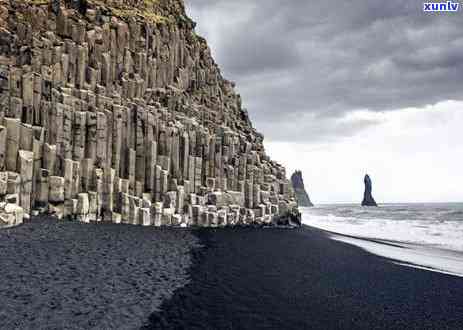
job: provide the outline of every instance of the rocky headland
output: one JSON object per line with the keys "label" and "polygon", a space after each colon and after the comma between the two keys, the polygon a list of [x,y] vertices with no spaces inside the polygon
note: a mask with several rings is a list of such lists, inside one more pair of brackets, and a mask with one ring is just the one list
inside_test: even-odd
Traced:
{"label": "rocky headland", "polygon": [[364,178],[364,183],[365,187],[364,196],[362,203],[362,206],[367,206],[376,207],[378,206],[375,200],[372,195],[372,182],[370,177],[367,173]]}
{"label": "rocky headland", "polygon": [[17,225],[30,215],[48,214],[87,223],[101,221],[149,226],[189,226],[264,225],[298,223],[300,218],[293,192],[284,168],[266,155],[263,145],[263,136],[253,128],[240,97],[234,90],[234,83],[223,78],[205,40],[194,33],[195,23],[186,16],[183,0],[0,0],[0,227]]}
{"label": "rocky headland", "polygon": [[294,190],[295,196],[299,206],[304,207],[312,207],[314,206],[310,199],[305,187],[302,175],[302,172],[299,170],[297,170],[292,174],[291,179],[292,186]]}

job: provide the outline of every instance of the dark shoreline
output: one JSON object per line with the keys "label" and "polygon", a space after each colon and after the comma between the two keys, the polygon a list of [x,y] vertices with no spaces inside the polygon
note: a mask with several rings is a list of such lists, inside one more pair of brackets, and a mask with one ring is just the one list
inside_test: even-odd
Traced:
{"label": "dark shoreline", "polygon": [[0,329],[136,329],[144,324],[143,329],[402,329],[463,329],[463,280],[458,277],[397,265],[384,258],[370,254],[357,247],[329,239],[329,233],[306,226],[299,229],[266,229],[244,228],[208,229],[161,229],[119,225],[88,225],[43,218],[35,218],[20,227],[0,230],[0,260],[2,279],[0,283]]}
{"label": "dark shoreline", "polygon": [[370,254],[357,247],[329,239],[327,233],[317,229],[305,226],[301,229],[291,230],[276,229],[264,230],[245,228],[194,231],[205,247],[194,251],[190,283],[175,292],[174,296],[162,304],[161,312],[152,313],[149,323],[142,329],[425,329],[463,329],[463,280],[457,277],[393,264],[387,259]]}

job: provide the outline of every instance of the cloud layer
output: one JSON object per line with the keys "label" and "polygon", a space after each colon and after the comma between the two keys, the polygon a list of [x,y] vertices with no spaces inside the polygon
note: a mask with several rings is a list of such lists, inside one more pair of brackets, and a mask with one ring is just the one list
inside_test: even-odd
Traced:
{"label": "cloud layer", "polygon": [[363,196],[363,176],[368,172],[373,179],[373,194],[378,203],[393,202],[463,202],[463,178],[461,167],[463,160],[463,149],[461,145],[461,128],[463,124],[463,102],[441,102],[423,109],[411,108],[382,113],[374,112],[354,112],[346,117],[345,121],[354,121],[358,119],[375,120],[379,123],[373,127],[365,128],[360,135],[331,142],[312,144],[299,144],[283,142],[267,143],[267,150],[273,158],[285,165],[289,173],[296,169],[302,170],[312,201],[317,204],[329,202],[347,202],[360,203]]}
{"label": "cloud layer", "polygon": [[375,0],[343,1],[333,0],[316,1],[296,0],[186,0],[190,14],[198,23],[197,31],[206,37],[225,76],[235,81],[253,120],[260,131],[273,141],[309,142],[351,136],[363,129],[379,124],[377,117],[351,119],[350,113],[360,110],[388,111],[411,107],[419,108],[442,101],[463,99],[463,12],[431,14],[422,12],[423,1]]}

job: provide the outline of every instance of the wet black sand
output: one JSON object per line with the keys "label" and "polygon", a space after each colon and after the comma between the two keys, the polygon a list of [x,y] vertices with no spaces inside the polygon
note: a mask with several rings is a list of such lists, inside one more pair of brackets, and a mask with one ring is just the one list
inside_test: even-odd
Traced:
{"label": "wet black sand", "polygon": [[0,329],[138,329],[159,306],[162,300],[171,296],[175,290],[188,282],[188,270],[191,263],[190,250],[198,245],[198,240],[190,231],[176,230],[162,230],[132,226],[116,225],[90,225],[68,222],[57,222],[52,219],[35,219],[16,228],[0,230]]}
{"label": "wet black sand", "polygon": [[328,239],[325,232],[307,227],[296,230],[266,230],[244,229],[208,230],[195,232],[206,247],[195,251],[190,283],[175,292],[174,296],[162,304],[160,312],[152,314],[145,329],[463,329],[463,278],[395,265],[387,260],[370,254],[356,247]]}

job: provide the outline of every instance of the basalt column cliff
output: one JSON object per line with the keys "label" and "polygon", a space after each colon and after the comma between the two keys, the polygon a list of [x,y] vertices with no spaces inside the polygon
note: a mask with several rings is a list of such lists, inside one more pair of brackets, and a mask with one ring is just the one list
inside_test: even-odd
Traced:
{"label": "basalt column cliff", "polygon": [[194,33],[195,24],[186,16],[182,0],[60,0],[0,0],[0,227],[21,223],[23,215],[46,213],[83,222],[96,221],[161,226],[217,226],[241,224],[286,224],[299,218],[292,190],[283,167],[269,159],[263,148],[263,136],[253,128],[232,82],[223,79],[205,41]]}

